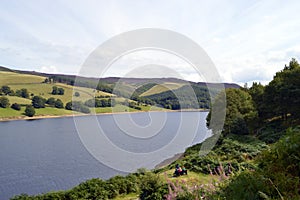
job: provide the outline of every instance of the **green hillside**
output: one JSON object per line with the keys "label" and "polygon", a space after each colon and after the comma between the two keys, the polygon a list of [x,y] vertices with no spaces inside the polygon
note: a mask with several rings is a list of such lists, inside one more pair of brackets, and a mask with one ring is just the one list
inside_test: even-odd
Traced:
{"label": "green hillside", "polygon": [[[26,105],[31,105],[33,96],[38,96],[45,99],[54,98],[55,100],[60,99],[64,106],[69,102],[73,101],[82,102],[83,106],[86,101],[96,98],[100,100],[109,100],[110,97],[114,98],[117,104],[114,108],[108,107],[98,107],[94,109],[89,108],[96,113],[126,112],[147,111],[161,111],[166,109],[141,103],[124,97],[130,97],[136,86],[123,83],[114,91],[117,95],[87,87],[73,86],[65,83],[45,81],[50,76],[45,76],[30,74],[30,72],[22,73],[19,71],[14,71],[7,68],[1,68],[0,73],[0,93],[2,86],[7,86],[14,92],[7,95],[2,94],[2,96],[8,99],[10,105],[17,103],[21,106],[21,110],[15,110],[9,107],[5,108],[0,108],[0,120],[4,120],[8,118],[25,118],[25,113],[24,113]],[[54,108],[54,107],[46,104],[44,108],[35,109],[35,116],[59,116],[75,114],[79,114],[79,112],[73,112],[70,110]],[[65,93],[62,95],[56,95],[52,94],[53,87],[62,88]],[[26,89],[28,93],[28,97],[24,98],[17,95],[17,92],[23,89]],[[116,95],[120,96],[115,98]],[[70,76],[64,75],[68,77]],[[77,95],[73,94],[77,93]]]}
{"label": "green hillside", "polygon": [[183,86],[185,84],[181,83],[171,83],[165,82],[167,83],[160,84],[155,86],[151,88],[147,91],[143,93],[140,95],[141,97],[148,96],[161,93],[169,90],[174,90],[179,88]]}

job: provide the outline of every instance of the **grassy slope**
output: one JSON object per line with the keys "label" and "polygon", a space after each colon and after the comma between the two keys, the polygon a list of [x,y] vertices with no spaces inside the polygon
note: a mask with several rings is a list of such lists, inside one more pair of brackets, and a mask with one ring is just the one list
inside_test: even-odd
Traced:
{"label": "grassy slope", "polygon": [[157,94],[170,90],[174,90],[179,88],[183,86],[185,84],[175,83],[170,83],[166,82],[166,83],[158,85],[157,85],[153,87],[147,91],[141,94],[140,96],[147,96],[155,94]]}
{"label": "grassy slope", "polygon": [[20,74],[12,72],[10,72],[0,71],[0,86],[10,84],[18,84],[35,83],[40,83],[45,80],[45,77],[37,76],[34,75]]}
{"label": "grassy slope", "polygon": [[[61,99],[64,105],[68,102],[72,100],[79,101],[83,102],[96,96],[110,96],[112,94],[100,91],[95,91],[94,89],[81,87],[75,87],[61,83],[49,84],[42,83],[45,79],[45,77],[32,75],[20,74],[12,72],[0,71],[0,86],[7,85],[15,91],[24,88],[28,90],[29,94],[37,95],[47,99],[51,97],[57,98]],[[36,109],[36,116],[47,116],[52,115],[56,116],[61,115],[69,115],[74,112],[68,110],[62,109],[58,109],[50,107],[47,107],[42,109]],[[126,106],[122,105],[116,105],[113,109],[109,107],[103,108],[95,108],[95,113],[127,112],[133,112],[138,110],[130,108]],[[5,108],[7,109],[0,108],[0,118],[5,118],[24,117],[24,112],[25,108],[23,105],[21,110],[22,111],[17,111],[10,108]],[[19,97],[13,96],[7,96],[11,104],[16,103],[24,105],[31,104],[31,100]],[[65,89],[65,95],[51,95],[53,85]],[[165,109],[153,106],[141,105],[142,111],[162,111],[167,109]],[[117,102],[122,102],[126,100],[125,98],[116,98]],[[73,94],[76,92],[80,92],[80,96],[76,98]]]}

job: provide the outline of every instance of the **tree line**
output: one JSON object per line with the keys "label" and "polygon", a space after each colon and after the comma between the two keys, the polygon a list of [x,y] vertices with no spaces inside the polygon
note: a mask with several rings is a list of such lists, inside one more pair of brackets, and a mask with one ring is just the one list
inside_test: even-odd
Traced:
{"label": "tree line", "polygon": [[[265,86],[260,83],[254,82],[250,88],[232,89],[225,89],[226,97],[226,117],[223,132],[225,135],[230,133],[237,134],[248,134],[257,132],[262,124],[273,119],[280,119],[286,123],[292,123],[300,119],[300,65],[296,59],[292,59],[284,68],[284,69],[276,73],[271,82]],[[213,128],[213,124],[210,124],[211,112],[207,116],[207,125]],[[221,101],[221,97],[217,96],[212,106],[218,106],[216,102]]]}

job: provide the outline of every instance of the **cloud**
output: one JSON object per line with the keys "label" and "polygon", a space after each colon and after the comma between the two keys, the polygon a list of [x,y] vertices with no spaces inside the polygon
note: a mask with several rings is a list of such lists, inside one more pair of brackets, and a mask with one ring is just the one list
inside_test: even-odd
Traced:
{"label": "cloud", "polygon": [[[88,3],[79,1],[75,4],[71,0],[60,1],[55,4],[47,0],[33,3],[27,3],[8,1],[3,4],[0,9],[0,25],[3,31],[0,32],[1,52],[0,50],[1,64],[27,69],[41,70],[43,66],[56,66],[57,72],[76,74],[90,53],[98,46],[110,38],[125,31],[142,28],[160,28],[172,30],[185,35],[193,40],[203,47],[215,63],[224,81],[241,83],[256,80],[267,82],[271,80],[275,72],[283,68],[284,64],[288,63],[292,56],[299,59],[300,48],[296,45],[300,43],[300,15],[299,11],[300,1],[291,1],[287,3],[276,1],[259,1],[253,0],[230,3],[219,1],[203,1],[193,0],[184,2],[162,1],[157,0],[149,1],[140,1],[133,3],[122,1],[92,1]],[[198,80],[197,75],[190,66],[176,61],[172,58],[167,59],[149,54],[153,59],[143,63],[139,61],[144,57],[131,58],[130,63],[120,62],[115,71],[111,70],[111,75],[116,76],[131,70],[133,66],[151,64],[159,64],[168,66],[177,71],[185,78],[192,80]]]}
{"label": "cloud", "polygon": [[53,74],[58,73],[57,67],[53,66],[43,66],[41,67],[40,67],[39,71],[44,73],[48,73]]}

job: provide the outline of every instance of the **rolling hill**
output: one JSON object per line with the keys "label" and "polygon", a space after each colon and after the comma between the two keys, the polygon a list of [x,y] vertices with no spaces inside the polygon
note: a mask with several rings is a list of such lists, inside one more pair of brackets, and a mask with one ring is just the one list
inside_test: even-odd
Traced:
{"label": "rolling hill", "polygon": [[[89,77],[77,77],[73,75],[57,74],[52,74],[30,71],[15,70],[0,66],[0,88],[7,85],[14,93],[4,96],[9,99],[10,104],[16,103],[21,105],[21,110],[17,111],[10,108],[0,108],[0,118],[15,117],[24,117],[25,106],[29,104],[34,96],[39,96],[45,99],[53,98],[61,100],[64,105],[72,101],[85,102],[96,97],[98,99],[114,98],[116,103],[116,109],[112,110],[116,112],[158,110],[171,109],[175,110],[182,109],[197,108],[208,109],[210,104],[210,97],[207,89],[213,89],[219,85],[215,83],[205,83],[201,82],[197,83],[175,78],[129,78],[109,77],[100,79]],[[68,115],[72,113],[70,110],[58,109],[46,104],[46,108],[38,109],[36,115]],[[190,88],[190,85],[197,97],[196,101],[189,98],[182,98],[179,96],[188,97],[187,88]],[[112,112],[111,108],[99,107],[97,108],[91,108],[93,112],[97,113]],[[29,96],[28,98],[22,98],[15,93],[22,89],[27,89]],[[61,88],[65,91],[63,95],[53,95],[52,92],[53,87]],[[225,83],[224,88],[239,88],[238,84],[231,84]],[[78,93],[78,95],[73,94]]]}

